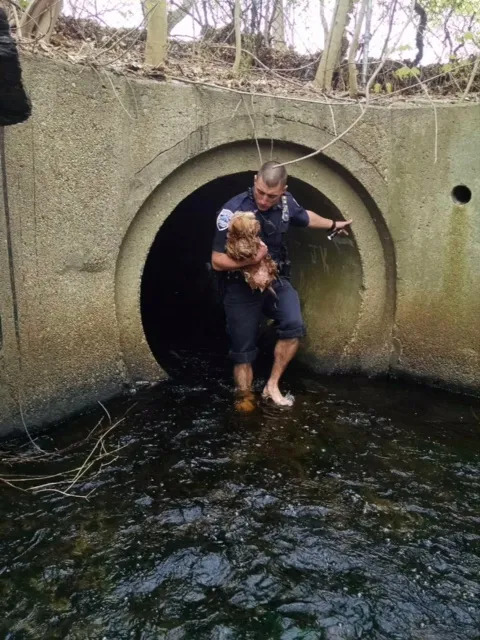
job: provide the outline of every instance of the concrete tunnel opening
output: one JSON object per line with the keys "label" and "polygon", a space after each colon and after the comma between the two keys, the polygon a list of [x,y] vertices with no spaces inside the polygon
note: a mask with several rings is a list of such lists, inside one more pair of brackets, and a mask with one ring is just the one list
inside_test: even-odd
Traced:
{"label": "concrete tunnel opening", "polygon": [[[252,185],[254,172],[246,171],[220,177],[200,187],[184,199],[169,215],[158,231],[148,254],[143,273],[141,287],[141,312],[145,337],[156,360],[167,373],[176,374],[184,355],[201,354],[205,357],[226,356],[228,346],[222,306],[213,290],[207,267],[210,257],[217,212],[232,196],[245,190]],[[362,278],[360,258],[353,239],[329,241],[325,232],[291,228],[289,235],[289,250],[293,266],[293,284],[298,288],[303,307],[314,304],[318,321],[324,327],[326,340],[330,340],[338,318],[353,328],[359,307]],[[328,218],[342,219],[342,214],[326,196],[306,182],[289,176],[288,189],[305,208],[315,211]],[[325,362],[326,369],[332,364]],[[310,315],[305,307],[305,316]]]}

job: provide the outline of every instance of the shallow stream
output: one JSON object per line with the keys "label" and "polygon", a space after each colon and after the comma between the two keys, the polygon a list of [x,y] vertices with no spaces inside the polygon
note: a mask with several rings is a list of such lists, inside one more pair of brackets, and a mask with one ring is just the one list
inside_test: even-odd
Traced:
{"label": "shallow stream", "polygon": [[[345,640],[356,639],[463,640],[480,638],[480,401],[416,386],[355,378],[323,378],[292,369],[287,385],[297,398],[292,411],[262,407],[249,416],[236,416],[231,409],[231,392],[226,377],[223,382],[200,361],[191,363],[197,375],[188,383],[165,382],[152,389],[112,402],[107,407],[114,419],[125,418],[109,435],[108,447],[124,446],[115,462],[96,471],[74,489],[81,496],[95,488],[88,501],[59,494],[31,495],[0,486],[0,639],[48,639],[234,640]],[[88,433],[102,413],[78,417],[41,437],[37,443],[45,449],[64,448]],[[24,463],[24,473],[55,473],[80,464],[91,447],[91,442],[46,465]],[[19,447],[21,443],[9,441],[1,447]],[[7,465],[1,465],[1,476],[12,471]]]}

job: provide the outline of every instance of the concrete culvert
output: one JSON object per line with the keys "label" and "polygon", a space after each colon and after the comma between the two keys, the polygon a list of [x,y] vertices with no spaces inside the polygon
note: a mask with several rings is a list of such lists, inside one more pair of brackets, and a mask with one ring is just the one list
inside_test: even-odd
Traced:
{"label": "concrete culvert", "polygon": [[[155,381],[172,372],[168,353],[174,350],[177,365],[183,360],[180,351],[221,353],[221,361],[227,366],[227,349],[222,308],[213,301],[204,264],[209,261],[217,211],[226,201],[251,185],[258,158],[251,141],[234,145],[221,146],[191,159],[160,180],[158,174],[162,167],[162,158],[151,162],[137,177],[135,196],[128,206],[138,207],[124,238],[117,261],[116,280],[116,309],[123,360],[130,380]],[[326,158],[313,158],[296,165],[288,181],[290,191],[302,205],[329,218],[341,217],[354,218],[353,234],[348,238],[338,237],[330,243],[325,232],[293,228],[289,234],[294,282],[299,291],[308,333],[298,357],[308,360],[318,371],[385,371],[392,357],[391,343],[395,294],[395,258],[392,242],[380,211],[361,183],[341,165]],[[298,158],[306,149],[277,143],[277,153],[283,161]],[[268,156],[270,145],[263,155]]]}
{"label": "concrete culvert", "polygon": [[[243,172],[221,177],[204,185],[185,198],[172,212],[157,233],[146,262],[142,280],[141,295],[142,320],[146,338],[153,354],[163,369],[170,373],[174,371],[179,358],[186,352],[226,354],[228,348],[222,307],[214,293],[206,265],[209,261],[217,211],[232,196],[245,190],[252,184],[254,172]],[[331,369],[356,321],[361,303],[362,270],[358,251],[352,238],[338,238],[332,243],[322,231],[292,229],[288,236],[293,267],[293,281],[299,290],[306,322],[315,332],[306,340],[306,349],[319,338],[330,357],[323,362],[326,369]],[[329,218],[342,219],[341,213],[326,196],[304,181],[289,177],[288,189],[302,205]]]}

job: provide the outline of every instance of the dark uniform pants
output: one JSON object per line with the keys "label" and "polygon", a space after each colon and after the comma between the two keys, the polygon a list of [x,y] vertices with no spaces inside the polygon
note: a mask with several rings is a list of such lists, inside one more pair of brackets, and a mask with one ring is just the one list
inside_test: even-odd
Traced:
{"label": "dark uniform pants", "polygon": [[273,287],[276,297],[268,290],[262,293],[258,290],[253,291],[247,283],[242,279],[227,281],[225,285],[224,296],[224,303],[227,325],[227,330],[230,340],[230,356],[236,364],[250,363],[254,361],[258,353],[257,344],[258,334],[262,313],[269,318],[273,319],[278,338],[283,339],[302,338],[306,333],[301,312],[298,294],[287,279],[281,278],[274,282]]}

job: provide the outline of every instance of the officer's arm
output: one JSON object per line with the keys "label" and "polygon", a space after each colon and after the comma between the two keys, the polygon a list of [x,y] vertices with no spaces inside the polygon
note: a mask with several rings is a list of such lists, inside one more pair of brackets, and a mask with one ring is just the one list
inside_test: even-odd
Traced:
{"label": "officer's arm", "polygon": [[[334,221],[330,219],[325,218],[313,212],[314,211],[307,210],[307,212],[309,219],[308,227],[311,228],[318,229],[331,230],[336,229],[341,230],[348,226],[352,224],[353,220],[343,221]],[[346,230],[342,232],[348,235]]]}
{"label": "officer's arm", "polygon": [[211,261],[213,269],[217,271],[228,271],[240,269],[251,265],[258,264],[266,255],[268,251],[266,245],[262,243],[258,252],[254,259],[240,261],[234,260],[225,253],[214,251],[212,253]]}

